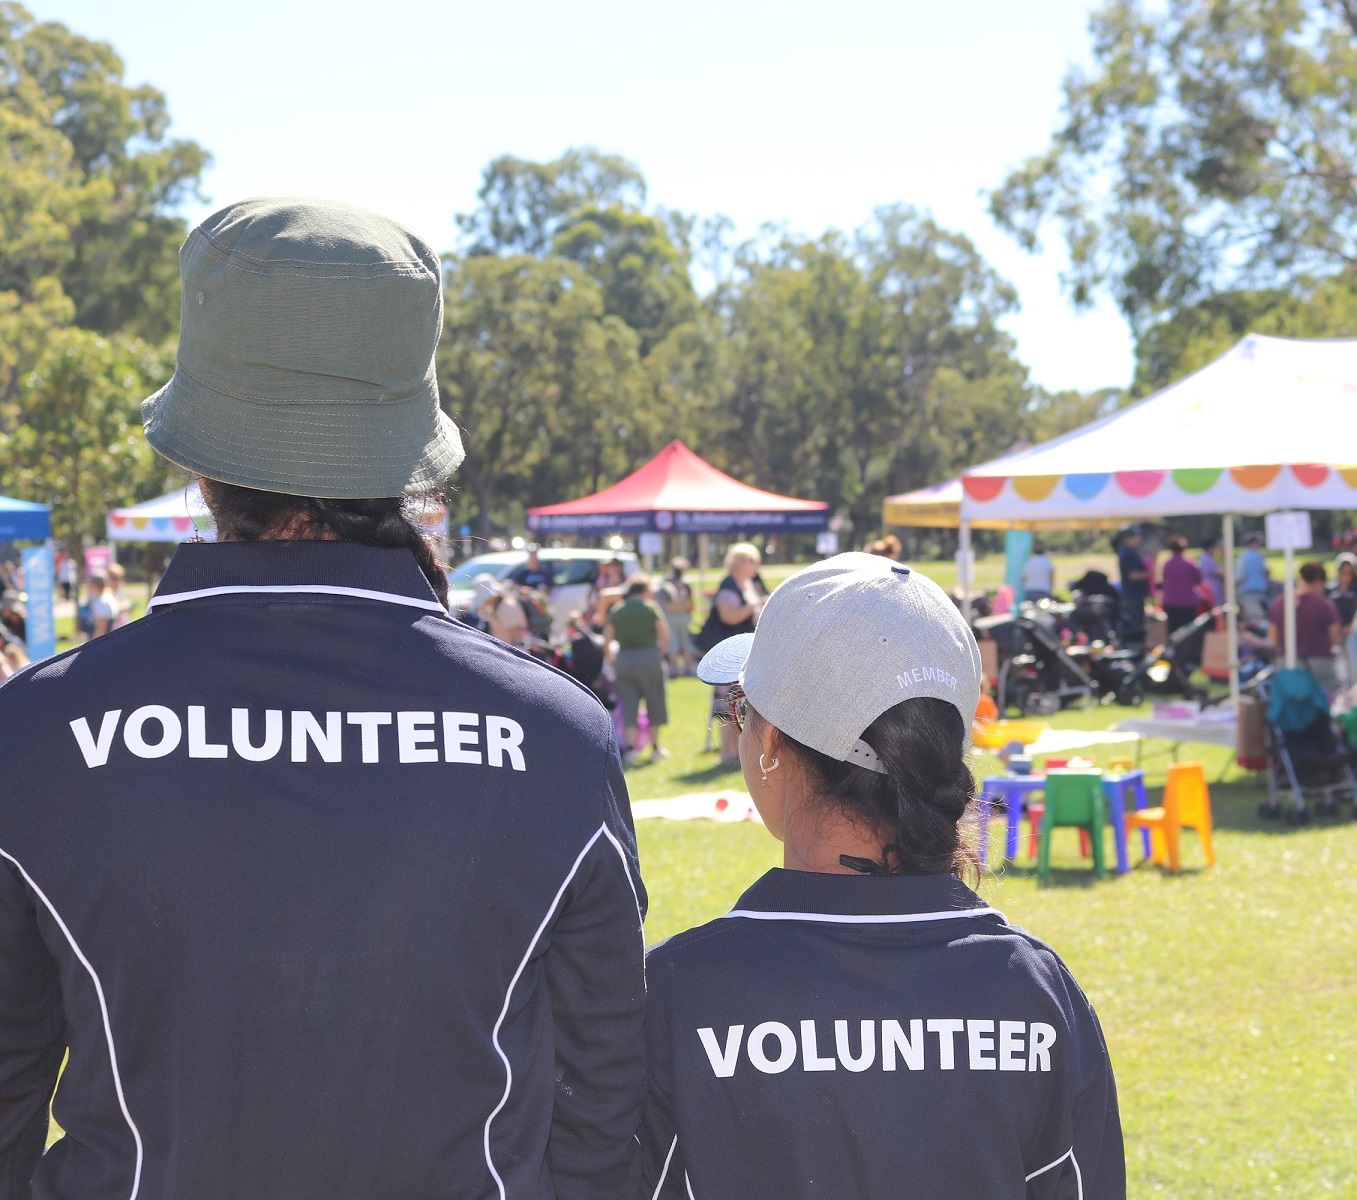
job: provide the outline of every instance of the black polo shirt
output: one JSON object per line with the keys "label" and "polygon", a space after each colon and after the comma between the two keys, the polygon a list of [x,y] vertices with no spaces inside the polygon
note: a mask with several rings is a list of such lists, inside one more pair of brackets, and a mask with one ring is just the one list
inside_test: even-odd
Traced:
{"label": "black polo shirt", "polygon": [[1125,1197],[1124,1159],[1114,1084],[1100,1027],[1086,998],[1058,957],[950,876],[866,877],[773,870],[748,890],[728,916],[670,939],[649,954],[648,1101],[642,1128],[643,1178],[639,1195],[656,1200],[836,1200],[898,1196],[942,1200],[1104,1200]]}
{"label": "black polo shirt", "polygon": [[[13,677],[0,694],[0,1196],[61,1200],[429,1200],[434,1197],[618,1197],[628,1191],[643,1084],[642,892],[626,794],[608,715],[593,695],[565,676],[447,617],[409,552],[330,542],[181,546],[143,619]],[[68,1052],[53,1111],[68,1134],[40,1159],[57,1070]]]}

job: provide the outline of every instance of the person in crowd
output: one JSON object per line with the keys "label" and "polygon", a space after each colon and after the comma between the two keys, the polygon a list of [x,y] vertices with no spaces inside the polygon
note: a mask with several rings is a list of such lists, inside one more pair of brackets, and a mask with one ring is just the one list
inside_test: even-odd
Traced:
{"label": "person in crowd", "polygon": [[1168,538],[1167,547],[1170,552],[1161,569],[1161,601],[1167,620],[1167,633],[1171,635],[1195,619],[1200,603],[1198,588],[1204,577],[1197,564],[1186,556],[1187,543],[1185,539],[1175,535]]}
{"label": "person in crowd", "polygon": [[545,568],[540,559],[538,546],[534,544],[528,547],[528,556],[526,564],[526,570],[519,581],[523,587],[544,592],[549,592],[553,581],[551,573]]}
{"label": "person in crowd", "polygon": [[26,642],[26,608],[18,591],[11,587],[0,592],[0,624],[21,642]]}
{"label": "person in crowd", "polygon": [[980,871],[962,833],[976,792],[965,751],[983,677],[974,635],[946,593],[918,572],[866,554],[843,554],[798,571],[771,594],[756,632],[727,640],[703,658],[698,677],[727,685],[746,784],[768,832],[782,843],[782,865],[753,882],[729,915],[661,943],[648,955],[648,1096],[640,1133],[642,1198],[769,1197],[786,1200],[909,1195],[995,1200],[1026,1196],[1123,1200],[1125,1163],[1113,1070],[1096,1014],[1068,969],[1050,947],[1011,924],[967,885]]}
{"label": "person in crowd", "polygon": [[22,591],[21,573],[15,562],[7,559],[0,563],[0,591]]}
{"label": "person in crowd", "polygon": [[[428,244],[386,217],[327,200],[261,197],[220,209],[190,233],[180,253],[182,309],[176,373],[141,409],[150,445],[197,477],[219,540],[179,545],[141,620],[5,682],[0,701],[0,1190],[14,1197],[389,1200],[465,1197],[613,1198],[630,1194],[644,1086],[643,891],[620,756],[607,712],[578,682],[450,618],[446,574],[415,513],[463,461],[459,430],[440,408],[433,353],[443,324],[441,258]],[[44,1154],[52,1110],[65,1131]]]}
{"label": "person in crowd", "polygon": [[[717,588],[709,614],[700,639],[701,648],[707,649],[730,637],[753,631],[767,593],[760,583],[761,554],[752,543],[736,543],[728,548],[724,561],[724,575]],[[727,722],[722,724],[721,761],[722,766],[739,765],[738,737]],[[714,691],[713,716],[720,720],[726,712],[726,688],[719,686]]]}
{"label": "person in crowd", "polygon": [[601,632],[606,626],[609,613],[614,606],[623,600],[625,593],[625,567],[619,559],[614,558],[605,561],[600,565],[598,577],[594,586],[593,609],[591,623],[596,630]]}
{"label": "person in crowd", "polygon": [[1142,534],[1138,527],[1133,526],[1122,534],[1117,545],[1118,563],[1121,585],[1122,623],[1128,642],[1135,644],[1143,643],[1145,635],[1145,604],[1148,597],[1150,574],[1141,551]]}
{"label": "person in crowd", "polygon": [[899,538],[893,534],[888,534],[880,539],[867,544],[865,552],[898,561],[901,557],[903,548]]}
{"label": "person in crowd", "polygon": [[1251,622],[1262,622],[1267,616],[1270,591],[1270,578],[1267,565],[1260,548],[1264,541],[1263,536],[1255,532],[1246,537],[1244,550],[1240,553],[1235,569],[1236,595],[1244,620]]}
{"label": "person in crowd", "polygon": [[668,649],[666,657],[671,677],[689,674],[695,664],[691,624],[694,602],[691,588],[683,578],[690,565],[684,557],[676,557],[671,561],[669,574],[655,587],[654,598],[666,615],[670,631]]}
{"label": "person in crowd", "polygon": [[73,600],[76,594],[78,579],[78,574],[74,558],[70,554],[62,555],[57,571],[63,598],[67,601]]}
{"label": "person in crowd", "polygon": [[1220,548],[1221,538],[1212,536],[1203,543],[1197,562],[1203,581],[1210,592],[1210,602],[1213,607],[1224,604],[1226,600],[1226,592],[1224,576],[1217,556]]}
{"label": "person in crowd", "polygon": [[24,645],[20,640],[11,636],[0,637],[0,682],[28,666],[30,661]]}
{"label": "person in crowd", "polygon": [[529,618],[525,607],[512,586],[492,580],[488,596],[481,602],[481,614],[487,631],[497,639],[511,646],[521,646],[527,637],[529,629]]}
{"label": "person in crowd", "polygon": [[[1294,615],[1297,664],[1310,672],[1327,692],[1332,694],[1340,689],[1334,654],[1343,641],[1341,620],[1338,609],[1327,594],[1325,568],[1319,561],[1309,561],[1300,566]],[[1285,651],[1285,595],[1278,595],[1268,613],[1270,639],[1279,656]]]}
{"label": "person in crowd", "polygon": [[105,635],[114,628],[123,611],[120,598],[110,583],[108,574],[104,572],[94,572],[88,577],[89,616],[91,624],[90,638],[95,638]]}
{"label": "person in crowd", "polygon": [[[1203,575],[1197,564],[1186,556],[1187,542],[1183,537],[1174,535],[1169,537],[1167,544],[1169,555],[1161,568],[1160,597],[1166,618],[1167,634],[1171,635],[1196,619],[1201,600],[1198,589],[1203,584]],[[1192,633],[1180,648],[1180,657],[1186,669],[1191,672],[1200,661],[1204,635],[1204,631],[1200,634]]]}
{"label": "person in crowd", "polygon": [[1033,546],[1031,554],[1022,567],[1021,578],[1024,602],[1032,602],[1052,598],[1054,591],[1054,565],[1043,543],[1037,541]]}
{"label": "person in crowd", "polygon": [[1336,581],[1330,595],[1339,616],[1342,652],[1340,659],[1347,675],[1343,681],[1345,687],[1357,686],[1357,595],[1357,555],[1345,551],[1336,557]]}
{"label": "person in crowd", "polygon": [[591,629],[582,612],[576,610],[568,614],[566,633],[568,644],[566,671],[596,694],[609,710],[614,707],[613,691],[604,676],[607,653],[606,645],[602,636]]}
{"label": "person in crowd", "polygon": [[664,672],[664,655],[669,643],[669,623],[665,613],[651,600],[649,580],[638,578],[627,586],[625,599],[611,611],[604,634],[605,642],[617,644],[614,666],[616,693],[622,705],[625,745],[624,764],[633,765],[638,761],[638,727],[640,704],[645,704],[653,761],[669,756],[660,743],[660,731],[667,722],[666,684]]}
{"label": "person in crowd", "polygon": [[116,562],[111,562],[107,569],[108,589],[112,594],[116,603],[117,612],[113,619],[112,628],[121,628],[131,621],[131,607],[125,595],[125,586],[126,572],[124,567]]}

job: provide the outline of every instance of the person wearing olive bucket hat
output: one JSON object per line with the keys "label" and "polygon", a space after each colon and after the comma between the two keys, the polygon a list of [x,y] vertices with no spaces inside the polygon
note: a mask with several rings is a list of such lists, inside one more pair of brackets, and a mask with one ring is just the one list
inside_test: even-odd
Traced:
{"label": "person wearing olive bucket hat", "polygon": [[[0,1180],[0,1194],[93,1200],[186,1197],[198,1200],[425,1200],[437,1196],[604,1199],[629,1194],[643,1084],[642,886],[618,751],[607,712],[576,682],[448,616],[445,575],[406,506],[438,487],[462,459],[459,431],[439,409],[432,361],[441,323],[439,258],[398,223],[342,203],[268,197],[225,207],[191,232],[181,252],[182,326],[175,377],[143,405],[147,438],[163,455],[199,476],[219,540],[180,546],[141,620],[22,672],[0,689]],[[44,1154],[49,1105],[65,1134]]]}
{"label": "person wearing olive bucket hat", "polygon": [[662,942],[648,956],[648,1081],[639,1195],[661,1200],[821,1200],[908,1195],[926,1200],[1125,1200],[1125,1169],[1116,1095],[1108,1054],[1093,1009],[1052,950],[1012,925],[962,881],[979,873],[961,832],[975,787],[964,755],[983,674],[975,638],[953,602],[935,583],[908,567],[873,555],[849,552],[805,568],[785,580],[768,598],[756,631],[726,640],[702,658],[697,675],[707,683],[731,685],[730,708],[747,785],[769,832],[783,844],[783,866],[755,881],[726,916]]}

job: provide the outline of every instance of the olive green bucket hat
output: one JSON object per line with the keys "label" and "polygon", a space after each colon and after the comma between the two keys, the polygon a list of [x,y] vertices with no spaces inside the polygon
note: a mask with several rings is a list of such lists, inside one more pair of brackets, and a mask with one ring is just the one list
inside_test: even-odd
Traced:
{"label": "olive green bucket hat", "polygon": [[464,458],[459,430],[439,406],[433,358],[442,323],[440,259],[426,243],[392,220],[345,204],[308,198],[268,197],[246,200],[218,211],[192,231],[181,249],[181,328],[175,372],[168,384],[141,404],[148,441],[168,459],[207,478],[264,490],[328,498],[388,497],[435,488],[454,472]]}

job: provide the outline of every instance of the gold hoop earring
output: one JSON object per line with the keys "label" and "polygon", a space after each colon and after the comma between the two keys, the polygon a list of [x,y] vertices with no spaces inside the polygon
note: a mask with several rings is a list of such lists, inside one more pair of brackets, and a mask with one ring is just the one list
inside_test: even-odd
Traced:
{"label": "gold hoop earring", "polygon": [[765,755],[760,753],[759,764],[761,775],[761,782],[766,785],[769,773],[776,770],[780,763],[780,759],[774,758],[771,763],[765,766],[764,759]]}

